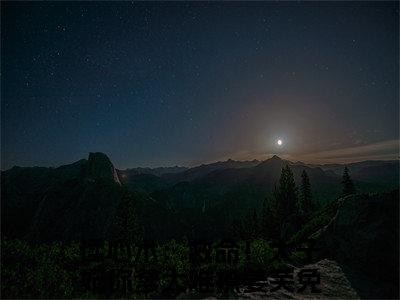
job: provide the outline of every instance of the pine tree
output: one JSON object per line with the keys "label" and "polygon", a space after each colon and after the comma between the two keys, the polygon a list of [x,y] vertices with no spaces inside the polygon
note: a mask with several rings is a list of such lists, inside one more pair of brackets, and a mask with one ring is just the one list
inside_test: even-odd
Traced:
{"label": "pine tree", "polygon": [[301,178],[302,178],[300,190],[300,206],[301,210],[304,215],[308,215],[311,211],[313,207],[312,206],[312,199],[311,186],[309,181],[309,177],[304,169],[302,172]]}
{"label": "pine tree", "polygon": [[298,200],[297,193],[297,189],[295,183],[293,173],[288,165],[282,169],[281,175],[278,188],[275,191],[275,196],[277,207],[277,219],[281,226],[284,220],[293,215],[297,214],[298,211],[297,206]]}
{"label": "pine tree", "polygon": [[342,191],[342,195],[345,196],[353,194],[355,194],[355,188],[353,183],[350,177],[348,168],[345,166],[342,179],[343,190]]}

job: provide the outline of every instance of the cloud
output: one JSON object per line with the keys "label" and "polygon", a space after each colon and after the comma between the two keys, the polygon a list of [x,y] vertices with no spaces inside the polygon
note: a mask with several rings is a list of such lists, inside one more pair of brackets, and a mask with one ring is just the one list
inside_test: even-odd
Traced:
{"label": "cloud", "polygon": [[376,160],[399,159],[399,140],[389,140],[376,143],[365,145],[345,148],[332,150],[322,151],[314,153],[299,156],[298,159],[311,162],[334,162],[341,163],[358,161],[365,160]]}

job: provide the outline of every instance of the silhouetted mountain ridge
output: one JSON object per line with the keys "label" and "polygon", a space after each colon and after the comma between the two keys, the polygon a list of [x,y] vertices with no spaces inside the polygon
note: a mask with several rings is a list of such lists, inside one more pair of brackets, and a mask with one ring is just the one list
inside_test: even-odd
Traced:
{"label": "silhouetted mountain ridge", "polygon": [[171,173],[161,176],[169,182],[191,181],[192,180],[197,179],[208,174],[209,173],[217,170],[228,169],[236,169],[252,167],[257,165],[261,162],[257,160],[247,161],[237,161],[230,159],[224,161],[220,161],[213,163],[207,164],[203,164],[199,166],[193,167],[180,173],[171,174]]}
{"label": "silhouetted mountain ridge", "polygon": [[[264,161],[241,161],[227,160],[186,169],[180,172],[178,167],[142,171],[137,169],[116,170],[108,156],[102,153],[90,153],[88,158],[56,168],[33,167],[29,168],[14,167],[2,173],[2,217],[3,233],[9,236],[22,236],[47,240],[62,238],[72,239],[78,237],[100,237],[105,235],[125,191],[138,194],[138,202],[144,202],[142,214],[157,230],[165,231],[165,223],[175,224],[172,233],[176,232],[177,228],[188,228],[197,222],[206,223],[209,228],[203,230],[215,234],[224,229],[217,223],[226,224],[246,213],[248,209],[260,206],[264,198],[270,198],[284,166],[290,164],[296,183],[299,184],[301,172],[305,169],[309,176],[314,199],[321,202],[329,202],[336,198],[341,192],[341,177],[339,169],[333,169],[291,162],[274,156]],[[394,168],[398,162],[368,163],[364,165],[358,163],[353,177],[362,178],[366,181],[354,180],[358,190],[362,192],[373,192],[387,190],[398,185],[393,180],[398,177],[398,169]],[[173,220],[186,220],[187,225],[181,224]],[[160,172],[160,177],[146,172]],[[176,173],[163,173],[172,170]],[[167,232],[161,235],[167,237]]]}

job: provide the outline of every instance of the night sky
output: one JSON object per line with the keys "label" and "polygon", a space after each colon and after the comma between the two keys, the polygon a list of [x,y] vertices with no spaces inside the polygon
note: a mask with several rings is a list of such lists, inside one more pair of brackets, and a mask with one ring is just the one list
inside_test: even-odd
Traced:
{"label": "night sky", "polygon": [[[399,117],[399,53],[399,11],[397,2],[312,3],[268,2],[241,3],[237,2],[158,2],[150,3],[122,2],[57,2],[3,3],[1,9],[1,65],[2,169],[14,166],[56,166],[87,158],[89,152],[99,151],[107,154],[118,168],[146,166],[192,165],[226,159],[264,159],[274,154],[291,159],[309,162],[343,162],[370,159],[392,159],[398,157]],[[276,144],[277,139],[282,139],[282,147]]]}

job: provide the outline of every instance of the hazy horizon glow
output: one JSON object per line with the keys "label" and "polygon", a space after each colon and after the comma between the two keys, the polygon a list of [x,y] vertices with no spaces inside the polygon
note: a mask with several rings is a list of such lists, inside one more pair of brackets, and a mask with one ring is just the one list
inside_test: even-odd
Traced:
{"label": "hazy horizon glow", "polygon": [[[397,159],[399,155],[399,2],[302,2],[94,2],[4,2],[2,6],[2,41],[1,166],[3,170],[15,166],[58,166],[86,158],[89,152],[105,152],[119,169],[141,166],[191,166],[230,158],[241,160],[264,159],[275,154],[296,161],[323,163],[359,161],[369,159]],[[276,145],[280,138],[283,145]]]}

